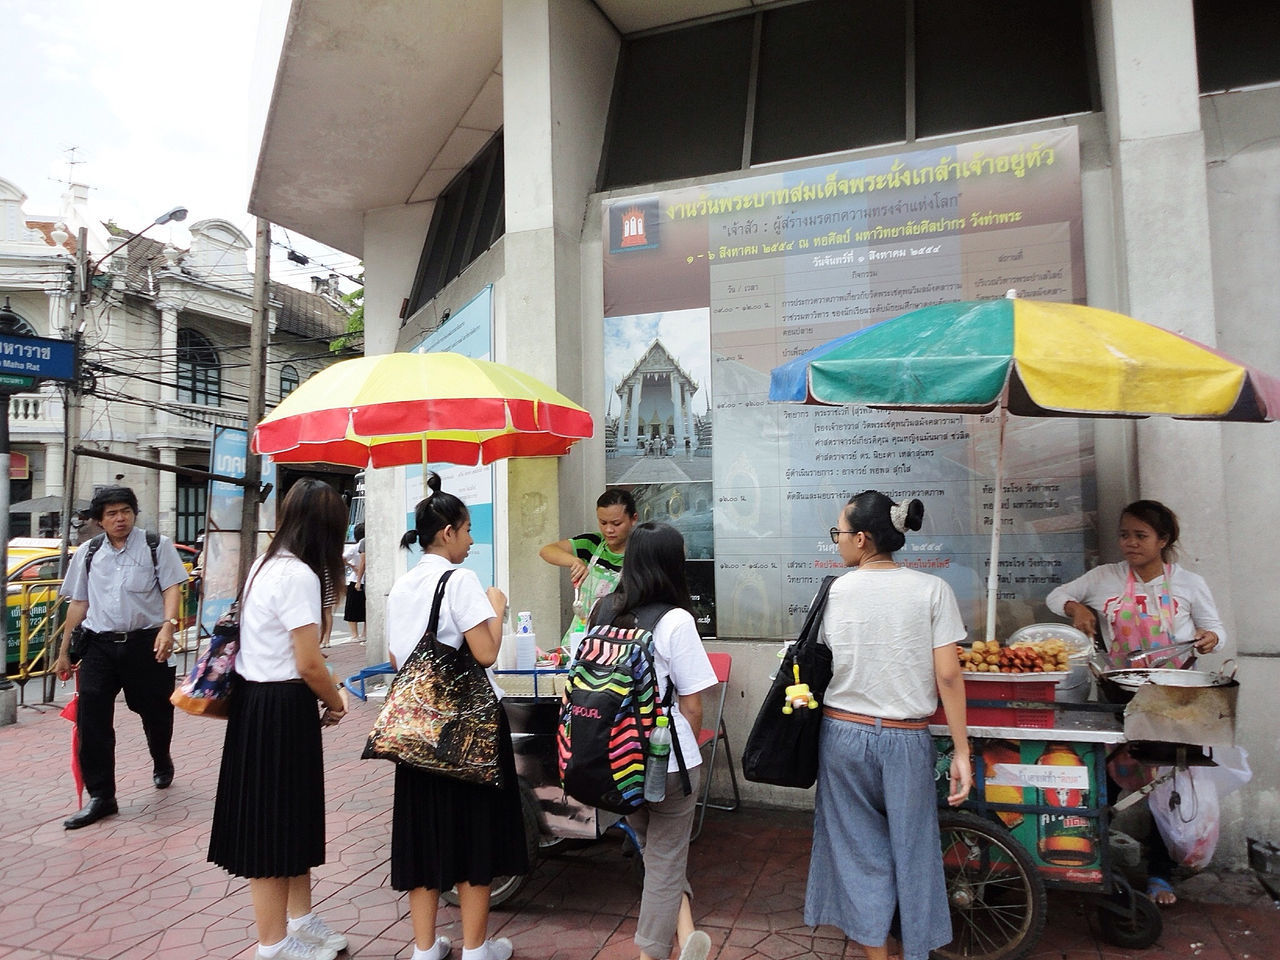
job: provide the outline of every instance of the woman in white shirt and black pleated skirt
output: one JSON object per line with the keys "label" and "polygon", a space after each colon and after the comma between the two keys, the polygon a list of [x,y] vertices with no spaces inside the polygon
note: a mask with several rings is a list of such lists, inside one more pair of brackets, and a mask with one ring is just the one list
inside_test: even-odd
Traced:
{"label": "woman in white shirt and black pleated skirt", "polygon": [[331,960],[347,943],[312,912],[309,870],[325,862],[325,810],[321,727],[337,723],[346,713],[346,698],[332,680],[320,649],[324,584],[343,584],[342,545],[347,521],[346,510],[338,493],[323,481],[307,478],[294,483],[282,505],[275,538],[250,571],[240,604],[240,646],[212,822],[208,860],[249,881],[259,939],[258,960]]}
{"label": "woman in white shirt and black pleated skirt", "polygon": [[[436,918],[440,892],[458,886],[463,938],[462,960],[508,960],[514,948],[507,938],[486,939],[490,886],[494,876],[527,874],[529,865],[517,773],[506,714],[500,711],[499,762],[505,784],[501,788],[464,782],[397,763],[395,773],[390,882],[394,889],[408,892],[415,943],[412,960],[441,960],[451,952],[451,940],[436,933]],[[457,649],[465,642],[477,662],[486,668],[497,659],[507,598],[497,587],[483,588],[474,571],[459,567],[473,544],[469,511],[459,498],[441,490],[439,477],[432,473],[427,482],[433,493],[415,508],[415,528],[404,535],[402,547],[419,544],[424,554],[415,567],[397,580],[387,598],[387,638],[393,665],[403,665],[426,632],[435,589],[443,573],[454,571],[445,586],[436,637],[439,642]]]}

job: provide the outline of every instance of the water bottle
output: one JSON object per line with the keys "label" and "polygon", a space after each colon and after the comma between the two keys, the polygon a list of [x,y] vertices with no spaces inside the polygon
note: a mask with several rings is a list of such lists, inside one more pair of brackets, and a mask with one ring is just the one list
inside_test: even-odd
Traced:
{"label": "water bottle", "polygon": [[667,716],[659,716],[656,720],[656,726],[649,739],[644,781],[643,795],[646,802],[655,803],[665,799],[665,788],[672,742]]}
{"label": "water bottle", "polygon": [[531,613],[527,611],[517,613],[516,640],[516,669],[521,670],[533,670],[536,665],[536,637],[532,628]]}

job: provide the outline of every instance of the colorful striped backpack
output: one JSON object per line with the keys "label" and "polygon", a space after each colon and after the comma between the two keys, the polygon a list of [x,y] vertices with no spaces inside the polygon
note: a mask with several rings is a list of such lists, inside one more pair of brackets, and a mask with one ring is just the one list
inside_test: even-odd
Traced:
{"label": "colorful striped backpack", "polygon": [[[580,802],[621,814],[631,813],[643,805],[643,784],[647,745],[658,715],[669,714],[675,685],[669,683],[665,698],[660,695],[654,663],[652,628],[671,607],[663,605],[649,605],[615,619],[633,624],[629,628],[609,620],[588,629],[569,668],[557,737],[559,774],[566,793]],[[673,725],[673,748],[682,775],[686,796],[692,790]]]}

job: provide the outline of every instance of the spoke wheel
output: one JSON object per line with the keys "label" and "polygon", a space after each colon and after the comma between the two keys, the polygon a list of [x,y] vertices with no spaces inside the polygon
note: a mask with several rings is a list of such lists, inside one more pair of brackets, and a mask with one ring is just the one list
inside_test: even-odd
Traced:
{"label": "spoke wheel", "polygon": [[932,956],[938,960],[1017,960],[1025,955],[1037,941],[1045,923],[1047,906],[1044,885],[1029,855],[1007,829],[1001,825],[964,811],[943,811],[939,815],[943,861],[954,939],[945,947],[933,951]]}

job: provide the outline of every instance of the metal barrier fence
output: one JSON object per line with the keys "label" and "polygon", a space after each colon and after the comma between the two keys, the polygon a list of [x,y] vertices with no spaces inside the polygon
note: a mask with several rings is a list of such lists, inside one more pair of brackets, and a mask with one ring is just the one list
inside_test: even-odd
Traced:
{"label": "metal barrier fence", "polygon": [[[52,669],[61,640],[68,599],[59,595],[62,579],[9,582],[5,618],[4,666],[7,678],[18,685],[20,701],[25,703],[25,685],[35,678],[42,682],[42,703],[53,702],[57,678]],[[193,579],[182,584],[180,607],[181,625],[177,633],[174,653],[180,673],[187,672],[200,643],[199,614],[199,590],[192,591]]]}

